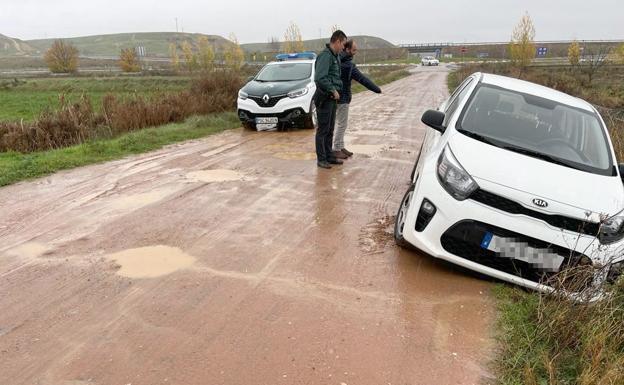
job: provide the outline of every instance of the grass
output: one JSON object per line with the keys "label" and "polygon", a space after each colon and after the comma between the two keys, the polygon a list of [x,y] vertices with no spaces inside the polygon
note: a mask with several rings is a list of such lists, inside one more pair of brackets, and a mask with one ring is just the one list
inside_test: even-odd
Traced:
{"label": "grass", "polygon": [[228,129],[239,127],[240,123],[237,115],[232,111],[218,114],[191,117],[182,123],[177,123],[136,131],[111,139],[89,141],[82,144],[60,149],[23,154],[14,152],[0,153],[0,187],[24,180],[44,176],[62,170],[121,158],[129,155],[143,153],[157,149],[165,145],[182,141],[198,138]]}
{"label": "grass", "polygon": [[118,96],[151,95],[182,90],[188,88],[190,82],[188,77],[132,77],[120,76],[118,77],[86,77],[52,78],[13,80],[0,80],[0,121],[31,121],[37,118],[41,112],[47,108],[55,109],[59,107],[59,96],[62,95],[71,101],[79,99],[83,95],[88,95],[91,99],[94,106],[101,106],[103,97],[107,94],[111,93]]}

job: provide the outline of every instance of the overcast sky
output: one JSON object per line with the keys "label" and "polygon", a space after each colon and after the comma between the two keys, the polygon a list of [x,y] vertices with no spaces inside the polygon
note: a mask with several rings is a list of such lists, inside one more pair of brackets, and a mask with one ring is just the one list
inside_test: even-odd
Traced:
{"label": "overcast sky", "polygon": [[298,24],[305,39],[327,37],[332,25],[337,24],[348,34],[364,34],[382,37],[394,43],[427,42],[449,42],[508,41],[513,27],[525,11],[529,12],[535,24],[537,40],[598,39],[624,39],[624,0],[446,0],[442,1],[392,0],[329,1],[325,0],[229,0],[222,1],[172,0],[163,1],[141,0],[0,0],[0,34],[25,40],[38,38],[67,37],[126,32],[175,31],[177,16],[180,30],[227,36],[233,31],[242,43],[266,42],[271,35],[281,37],[291,20]]}

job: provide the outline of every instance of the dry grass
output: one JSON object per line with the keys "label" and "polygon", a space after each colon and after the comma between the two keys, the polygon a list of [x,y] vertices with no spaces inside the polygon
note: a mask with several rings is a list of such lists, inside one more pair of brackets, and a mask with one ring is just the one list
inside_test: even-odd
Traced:
{"label": "dry grass", "polygon": [[218,71],[203,74],[195,80],[189,90],[152,96],[134,95],[126,97],[118,97],[110,93],[103,98],[100,112],[96,112],[89,97],[83,95],[77,102],[69,102],[61,95],[59,108],[55,110],[46,110],[34,122],[0,122],[0,152],[12,151],[25,153],[34,151],[56,149],[82,143],[92,139],[109,138],[144,128],[182,121],[192,115],[215,113],[230,110],[235,107],[237,91],[242,85],[241,75],[237,72],[229,71]]}

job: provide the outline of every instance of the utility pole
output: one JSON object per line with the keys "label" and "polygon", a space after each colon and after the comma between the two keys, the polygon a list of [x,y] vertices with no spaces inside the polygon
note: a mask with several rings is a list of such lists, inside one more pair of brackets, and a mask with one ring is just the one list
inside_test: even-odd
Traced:
{"label": "utility pole", "polygon": [[176,28],[176,33],[177,33],[179,32],[178,27],[178,19],[176,16],[175,20]]}

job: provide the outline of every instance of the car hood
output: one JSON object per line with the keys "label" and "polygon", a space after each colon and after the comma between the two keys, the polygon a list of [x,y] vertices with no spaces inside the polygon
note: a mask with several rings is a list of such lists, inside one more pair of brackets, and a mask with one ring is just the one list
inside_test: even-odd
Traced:
{"label": "car hood", "polygon": [[266,94],[270,96],[275,96],[287,94],[289,92],[306,87],[311,82],[310,78],[302,80],[281,82],[261,82],[253,80],[246,84],[241,90],[251,96],[258,96],[260,97]]}
{"label": "car hood", "polygon": [[[621,211],[624,207],[624,187],[620,178],[594,174],[555,164],[490,145],[456,132],[449,140],[450,147],[459,162],[484,190],[498,190],[489,192],[500,194],[531,208],[550,213],[569,214],[578,217],[586,217],[590,214],[590,220],[598,222],[603,215],[611,216]],[[541,209],[535,206],[533,199],[542,199],[551,203],[549,208]]]}

